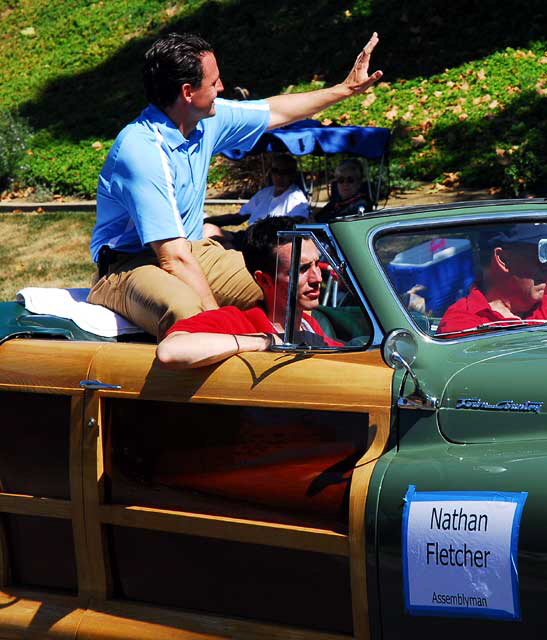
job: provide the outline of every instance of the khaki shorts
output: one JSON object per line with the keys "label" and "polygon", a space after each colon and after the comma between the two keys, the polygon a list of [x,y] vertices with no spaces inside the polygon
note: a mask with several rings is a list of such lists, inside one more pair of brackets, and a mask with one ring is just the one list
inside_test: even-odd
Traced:
{"label": "khaki shorts", "polygon": [[[136,254],[125,254],[110,266],[108,274],[99,279],[92,287],[87,300],[92,303],[102,305],[119,313],[147,332],[161,339],[169,327],[178,320],[192,316],[204,310],[200,298],[191,287],[159,267],[154,253],[150,249]],[[262,298],[262,292],[247,270],[241,253],[233,250],[226,250],[213,239],[190,242],[192,253],[203,270],[219,306],[235,305],[243,310],[253,306]]]}

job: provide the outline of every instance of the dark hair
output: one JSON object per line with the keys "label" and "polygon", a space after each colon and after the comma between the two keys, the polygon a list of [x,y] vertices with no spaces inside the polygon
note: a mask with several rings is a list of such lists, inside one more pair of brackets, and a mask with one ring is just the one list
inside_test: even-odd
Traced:
{"label": "dark hair", "polygon": [[272,169],[275,165],[279,166],[280,165],[296,174],[298,169],[298,165],[296,160],[293,156],[286,153],[278,153],[273,156],[271,165]]}
{"label": "dark hair", "polygon": [[184,34],[170,33],[155,41],[145,54],[143,69],[143,77],[146,96],[148,101],[161,108],[172,105],[178,97],[182,85],[188,83],[197,88],[201,85],[203,74],[201,56],[206,53],[214,53],[211,45],[199,36],[194,34]]}
{"label": "dark hair", "polygon": [[337,172],[340,170],[349,169],[354,172],[358,174],[361,179],[363,178],[363,166],[359,160],[354,158],[349,158],[351,159],[346,159],[339,163],[334,171]]}
{"label": "dark hair", "polygon": [[277,259],[276,251],[277,247],[291,242],[291,238],[284,236],[278,237],[276,232],[292,230],[295,224],[302,223],[307,219],[303,217],[277,216],[275,217],[267,217],[250,226],[247,230],[241,248],[247,269],[253,275],[255,271],[261,270],[275,278]]}

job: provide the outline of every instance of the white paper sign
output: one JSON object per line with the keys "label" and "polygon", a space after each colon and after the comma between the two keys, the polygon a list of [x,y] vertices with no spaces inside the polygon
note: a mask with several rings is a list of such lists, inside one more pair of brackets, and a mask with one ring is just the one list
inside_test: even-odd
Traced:
{"label": "white paper sign", "polygon": [[520,619],[517,560],[519,524],[527,493],[487,492],[416,492],[414,486],[409,486],[405,499],[403,518],[403,563],[405,606],[408,612],[415,615],[482,616],[492,618]]}

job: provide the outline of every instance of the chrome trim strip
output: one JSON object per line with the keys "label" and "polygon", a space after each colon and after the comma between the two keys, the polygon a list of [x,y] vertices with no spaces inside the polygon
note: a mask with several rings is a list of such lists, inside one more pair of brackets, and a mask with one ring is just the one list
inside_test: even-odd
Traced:
{"label": "chrome trim strip", "polygon": [[511,206],[517,205],[530,207],[534,205],[547,206],[547,198],[532,198],[530,199],[481,200],[471,201],[461,201],[449,203],[410,205],[402,205],[398,207],[387,207],[364,214],[356,214],[337,218],[332,221],[350,221],[361,220],[365,218],[375,218],[426,213],[453,211],[460,209],[471,208],[501,207],[506,205]]}
{"label": "chrome trim strip", "polygon": [[284,342],[288,344],[294,344],[295,323],[296,315],[296,305],[298,293],[299,275],[299,271],[301,256],[302,240],[302,236],[293,235],[292,240],[292,247],[289,280],[289,286],[287,296],[287,302],[285,322]]}
{"label": "chrome trim strip", "polygon": [[122,389],[121,385],[115,385],[104,383],[98,380],[86,379],[88,380],[82,380],[79,382],[79,386],[84,389],[89,390],[115,390]]}
{"label": "chrome trim strip", "polygon": [[432,396],[427,395],[422,398],[410,397],[399,397],[397,401],[397,405],[399,409],[409,410],[413,410],[436,411],[439,407],[439,402],[437,398]]}

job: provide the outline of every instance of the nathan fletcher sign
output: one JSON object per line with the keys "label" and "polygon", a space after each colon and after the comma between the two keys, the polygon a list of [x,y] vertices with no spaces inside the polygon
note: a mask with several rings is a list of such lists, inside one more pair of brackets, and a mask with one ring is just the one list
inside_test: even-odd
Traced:
{"label": "nathan fletcher sign", "polygon": [[403,567],[405,607],[408,612],[415,615],[474,616],[511,619],[520,619],[517,559],[519,525],[527,493],[481,492],[417,492],[412,484],[407,491],[403,516]]}

